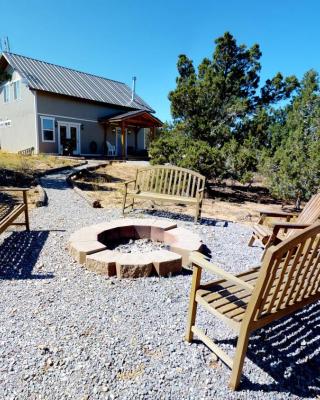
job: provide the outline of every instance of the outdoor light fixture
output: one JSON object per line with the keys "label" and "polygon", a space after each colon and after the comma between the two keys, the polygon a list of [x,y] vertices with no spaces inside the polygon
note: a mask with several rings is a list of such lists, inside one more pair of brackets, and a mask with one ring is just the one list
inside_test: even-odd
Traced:
{"label": "outdoor light fixture", "polygon": [[84,124],[83,123],[79,126],[81,126],[81,130],[85,129],[84,128]]}

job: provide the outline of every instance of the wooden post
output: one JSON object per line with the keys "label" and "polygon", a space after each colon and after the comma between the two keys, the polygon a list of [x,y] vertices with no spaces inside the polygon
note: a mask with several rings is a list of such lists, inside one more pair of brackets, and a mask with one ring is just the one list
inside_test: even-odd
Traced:
{"label": "wooden post", "polygon": [[29,231],[30,231],[29,219],[28,210],[27,191],[23,191],[23,200],[25,207],[25,222],[26,230]]}
{"label": "wooden post", "polygon": [[104,126],[104,136],[103,151],[104,156],[107,156],[107,130],[108,129],[107,124],[102,125]]}
{"label": "wooden post", "polygon": [[137,152],[138,146],[138,133],[140,128],[138,127],[137,126],[134,130],[135,140],[135,152]]}
{"label": "wooden post", "polygon": [[126,143],[125,130],[125,126],[124,122],[121,122],[121,138],[122,154],[122,158],[125,159],[126,157]]}
{"label": "wooden post", "polygon": [[151,127],[150,128],[150,141],[153,141],[155,138],[155,127],[153,126]]}

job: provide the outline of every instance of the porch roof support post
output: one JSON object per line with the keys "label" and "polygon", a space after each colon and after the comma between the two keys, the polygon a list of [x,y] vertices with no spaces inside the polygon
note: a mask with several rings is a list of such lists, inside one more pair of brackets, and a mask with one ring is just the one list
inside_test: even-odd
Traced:
{"label": "porch roof support post", "polygon": [[153,126],[151,127],[150,128],[150,141],[153,141],[155,138],[155,127]]}
{"label": "porch roof support post", "polygon": [[135,127],[134,129],[134,133],[135,139],[134,137],[135,141],[135,152],[137,151],[138,147],[138,133],[140,128],[139,127]]}
{"label": "porch roof support post", "polygon": [[106,156],[107,156],[107,132],[108,126],[107,124],[103,124],[104,130],[104,136],[103,151],[103,155]]}
{"label": "porch roof support post", "polygon": [[126,145],[125,130],[125,126],[124,122],[121,122],[121,140],[122,154],[122,158],[125,159],[126,157]]}

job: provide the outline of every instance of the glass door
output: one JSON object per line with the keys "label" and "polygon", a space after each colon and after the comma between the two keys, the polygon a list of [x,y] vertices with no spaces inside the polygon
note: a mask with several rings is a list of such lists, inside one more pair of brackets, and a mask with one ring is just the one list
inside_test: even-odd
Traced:
{"label": "glass door", "polygon": [[59,154],[64,154],[67,148],[74,156],[80,154],[80,125],[78,124],[63,122],[58,122],[59,142]]}
{"label": "glass door", "polygon": [[69,133],[73,154],[78,155],[80,151],[79,140],[79,125],[73,124],[69,124]]}
{"label": "glass door", "polygon": [[63,154],[63,150],[66,145],[67,141],[67,134],[68,128],[67,124],[58,123],[59,141],[59,154]]}

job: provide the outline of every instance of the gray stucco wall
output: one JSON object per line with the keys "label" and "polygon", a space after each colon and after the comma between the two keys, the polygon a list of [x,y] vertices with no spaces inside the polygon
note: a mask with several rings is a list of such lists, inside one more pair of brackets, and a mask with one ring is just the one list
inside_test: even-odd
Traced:
{"label": "gray stucco wall", "polygon": [[11,81],[20,80],[21,98],[13,101],[13,87],[12,83],[9,84],[10,88],[10,99],[9,103],[4,103],[4,94],[3,96],[4,85],[0,85],[0,121],[11,120],[11,126],[7,127],[0,127],[0,143],[1,149],[10,152],[15,152],[32,147],[37,148],[35,120],[35,95],[21,80],[21,78],[18,73],[8,68],[6,71],[13,75]]}
{"label": "gray stucco wall", "polygon": [[[104,128],[98,121],[98,119],[116,113],[118,109],[102,105],[56,95],[47,93],[38,92],[37,101],[38,122],[39,132],[38,131],[40,152],[58,153],[58,128],[55,126],[55,143],[46,143],[42,141],[41,126],[41,116],[50,116],[54,118],[56,123],[64,121],[81,124],[80,133],[80,154],[93,154],[90,148],[90,144],[93,140],[97,145],[97,150],[96,154],[103,154],[104,150],[104,139],[105,135]],[[110,128],[108,131],[108,140],[112,143],[112,132]]]}

